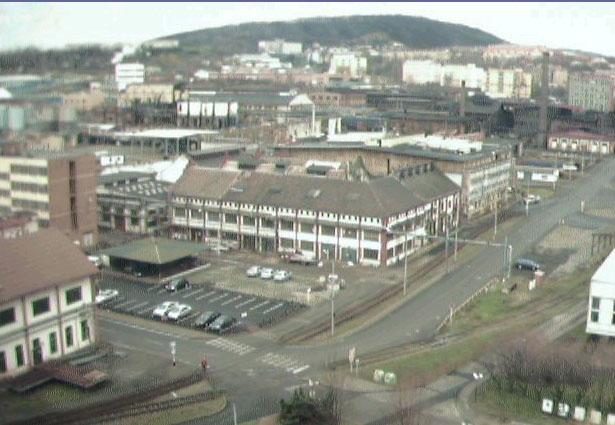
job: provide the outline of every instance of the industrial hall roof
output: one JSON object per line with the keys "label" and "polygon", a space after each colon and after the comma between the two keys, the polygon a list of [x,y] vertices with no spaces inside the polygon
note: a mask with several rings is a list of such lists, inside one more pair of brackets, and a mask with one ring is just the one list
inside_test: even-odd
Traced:
{"label": "industrial hall roof", "polygon": [[94,275],[98,272],[97,268],[89,261],[84,253],[63,234],[58,229],[50,228],[32,234],[9,240],[0,240],[0,295],[0,304],[11,300],[75,281]]}
{"label": "industrial hall roof", "polygon": [[200,253],[208,249],[204,245],[195,243],[163,238],[157,238],[153,237],[137,240],[127,244],[111,248],[103,251],[102,254],[111,257],[151,264],[162,265]]}

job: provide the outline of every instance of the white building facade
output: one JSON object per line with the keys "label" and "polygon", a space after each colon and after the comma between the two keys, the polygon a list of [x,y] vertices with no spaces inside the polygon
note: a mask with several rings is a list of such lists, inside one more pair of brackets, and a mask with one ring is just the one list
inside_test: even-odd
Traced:
{"label": "white building facade", "polygon": [[[3,287],[0,291],[0,378],[22,373],[41,363],[67,355],[89,346],[96,340],[95,326],[93,276],[96,270],[79,249],[55,230],[44,230],[34,235],[27,236],[11,241],[0,241],[0,253],[5,254],[0,261],[0,269],[4,275],[13,275],[16,269],[24,266],[24,261],[14,256],[27,251],[32,253],[30,268],[37,271],[30,271],[6,284],[20,285],[17,287]],[[46,275],[44,264],[54,260],[38,260],[51,251],[64,253],[70,251],[65,270],[53,271]],[[36,273],[44,277],[40,280],[33,281]],[[55,279],[63,275],[68,279]],[[11,249],[13,254],[7,253]]]}
{"label": "white building facade", "polygon": [[367,59],[354,53],[349,53],[345,54],[336,54],[331,56],[329,72],[331,74],[347,74],[353,77],[359,77],[365,75],[367,70]]}
{"label": "white building facade", "polygon": [[590,286],[586,329],[586,333],[603,336],[611,337],[615,337],[615,251],[614,249],[597,270],[591,279]]}
{"label": "white building facade", "polygon": [[115,81],[117,85],[117,90],[122,91],[126,89],[128,85],[133,84],[143,84],[145,77],[145,68],[143,64],[137,63],[118,63],[115,67]]}
{"label": "white building facade", "polygon": [[530,72],[525,72],[521,69],[505,69],[489,68],[487,72],[487,76],[484,88],[485,93],[492,98],[522,98],[527,99],[531,97],[532,75]]}

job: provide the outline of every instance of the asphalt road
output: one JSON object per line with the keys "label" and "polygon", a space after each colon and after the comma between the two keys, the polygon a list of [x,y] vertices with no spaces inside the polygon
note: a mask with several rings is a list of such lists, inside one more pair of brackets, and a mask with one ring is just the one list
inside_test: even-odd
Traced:
{"label": "asphalt road", "polygon": [[[451,304],[459,304],[493,277],[504,274],[504,253],[502,249],[482,248],[477,254],[380,321],[344,339],[312,346],[278,346],[265,332],[220,339],[214,344],[202,340],[182,339],[177,335],[155,333],[129,325],[102,319],[100,323],[102,337],[112,342],[127,345],[160,355],[166,351],[170,355],[168,343],[173,338],[178,340],[178,360],[197,365],[204,354],[210,359],[212,380],[220,387],[227,389],[232,403],[236,403],[240,419],[250,419],[277,409],[277,401],[282,397],[288,397],[297,385],[305,385],[308,378],[322,373],[327,361],[347,359],[348,347],[356,345],[358,354],[427,338],[433,335],[436,327],[448,312]],[[518,258],[553,229],[561,221],[578,215],[581,200],[586,200],[586,209],[601,208],[615,205],[615,187],[611,187],[615,176],[615,159],[606,158],[587,173],[585,177],[567,186],[560,197],[530,206],[528,217],[507,238],[513,246],[513,258]],[[232,415],[227,411],[203,423],[232,424]],[[365,417],[366,421],[376,419]]]}

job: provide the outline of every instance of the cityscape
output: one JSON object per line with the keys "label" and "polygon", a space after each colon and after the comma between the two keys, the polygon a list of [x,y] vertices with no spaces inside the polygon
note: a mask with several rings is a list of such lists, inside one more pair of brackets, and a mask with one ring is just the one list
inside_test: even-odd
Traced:
{"label": "cityscape", "polygon": [[2,3],[0,12],[0,424],[299,425],[560,425],[577,423],[615,425],[615,51],[609,42],[615,35],[615,8],[609,3]]}

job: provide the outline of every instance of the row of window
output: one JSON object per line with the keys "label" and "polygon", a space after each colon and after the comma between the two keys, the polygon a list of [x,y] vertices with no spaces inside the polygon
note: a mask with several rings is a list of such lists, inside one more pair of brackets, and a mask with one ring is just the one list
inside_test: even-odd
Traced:
{"label": "row of window", "polygon": [[47,176],[48,171],[47,167],[31,166],[12,164],[11,167],[11,173],[28,175],[33,176]]}
{"label": "row of window", "polygon": [[10,174],[8,173],[2,173],[4,172],[0,173],[0,180],[9,180],[10,178]]}
{"label": "row of window", "polygon": [[[40,338],[35,338],[32,342],[32,349],[35,365],[43,361],[42,348],[42,343]],[[20,344],[15,346],[15,362],[17,367],[25,366],[25,358],[23,345]],[[55,331],[49,333],[48,337],[49,351],[50,354],[56,354],[58,350],[58,341],[57,334]],[[70,349],[74,344],[73,325],[65,326],[64,332],[66,347]],[[88,341],[90,338],[90,330],[87,320],[82,320],[80,323],[80,332],[82,341]],[[7,359],[5,351],[0,351],[0,373],[5,373],[7,370]]]}
{"label": "row of window", "polygon": [[13,207],[17,207],[29,210],[49,211],[49,204],[45,202],[34,201],[22,199],[15,199],[15,198],[11,200]]}
{"label": "row of window", "polygon": [[[601,299],[598,297],[592,297],[591,308],[590,317],[590,321],[595,323],[598,322],[600,309],[600,303]],[[614,302],[613,309],[611,320],[611,324],[615,326],[615,304]]]}
{"label": "row of window", "polygon": [[44,184],[27,183],[12,181],[11,184],[11,190],[27,192],[34,193],[48,193],[48,185]]}
{"label": "row of window", "polygon": [[[33,316],[44,314],[50,311],[50,297],[44,297],[32,301],[32,308]],[[11,307],[0,311],[0,327],[14,323],[16,321],[15,308]],[[73,304],[82,300],[82,295],[81,286],[72,288],[65,291],[66,304],[69,305]]]}

